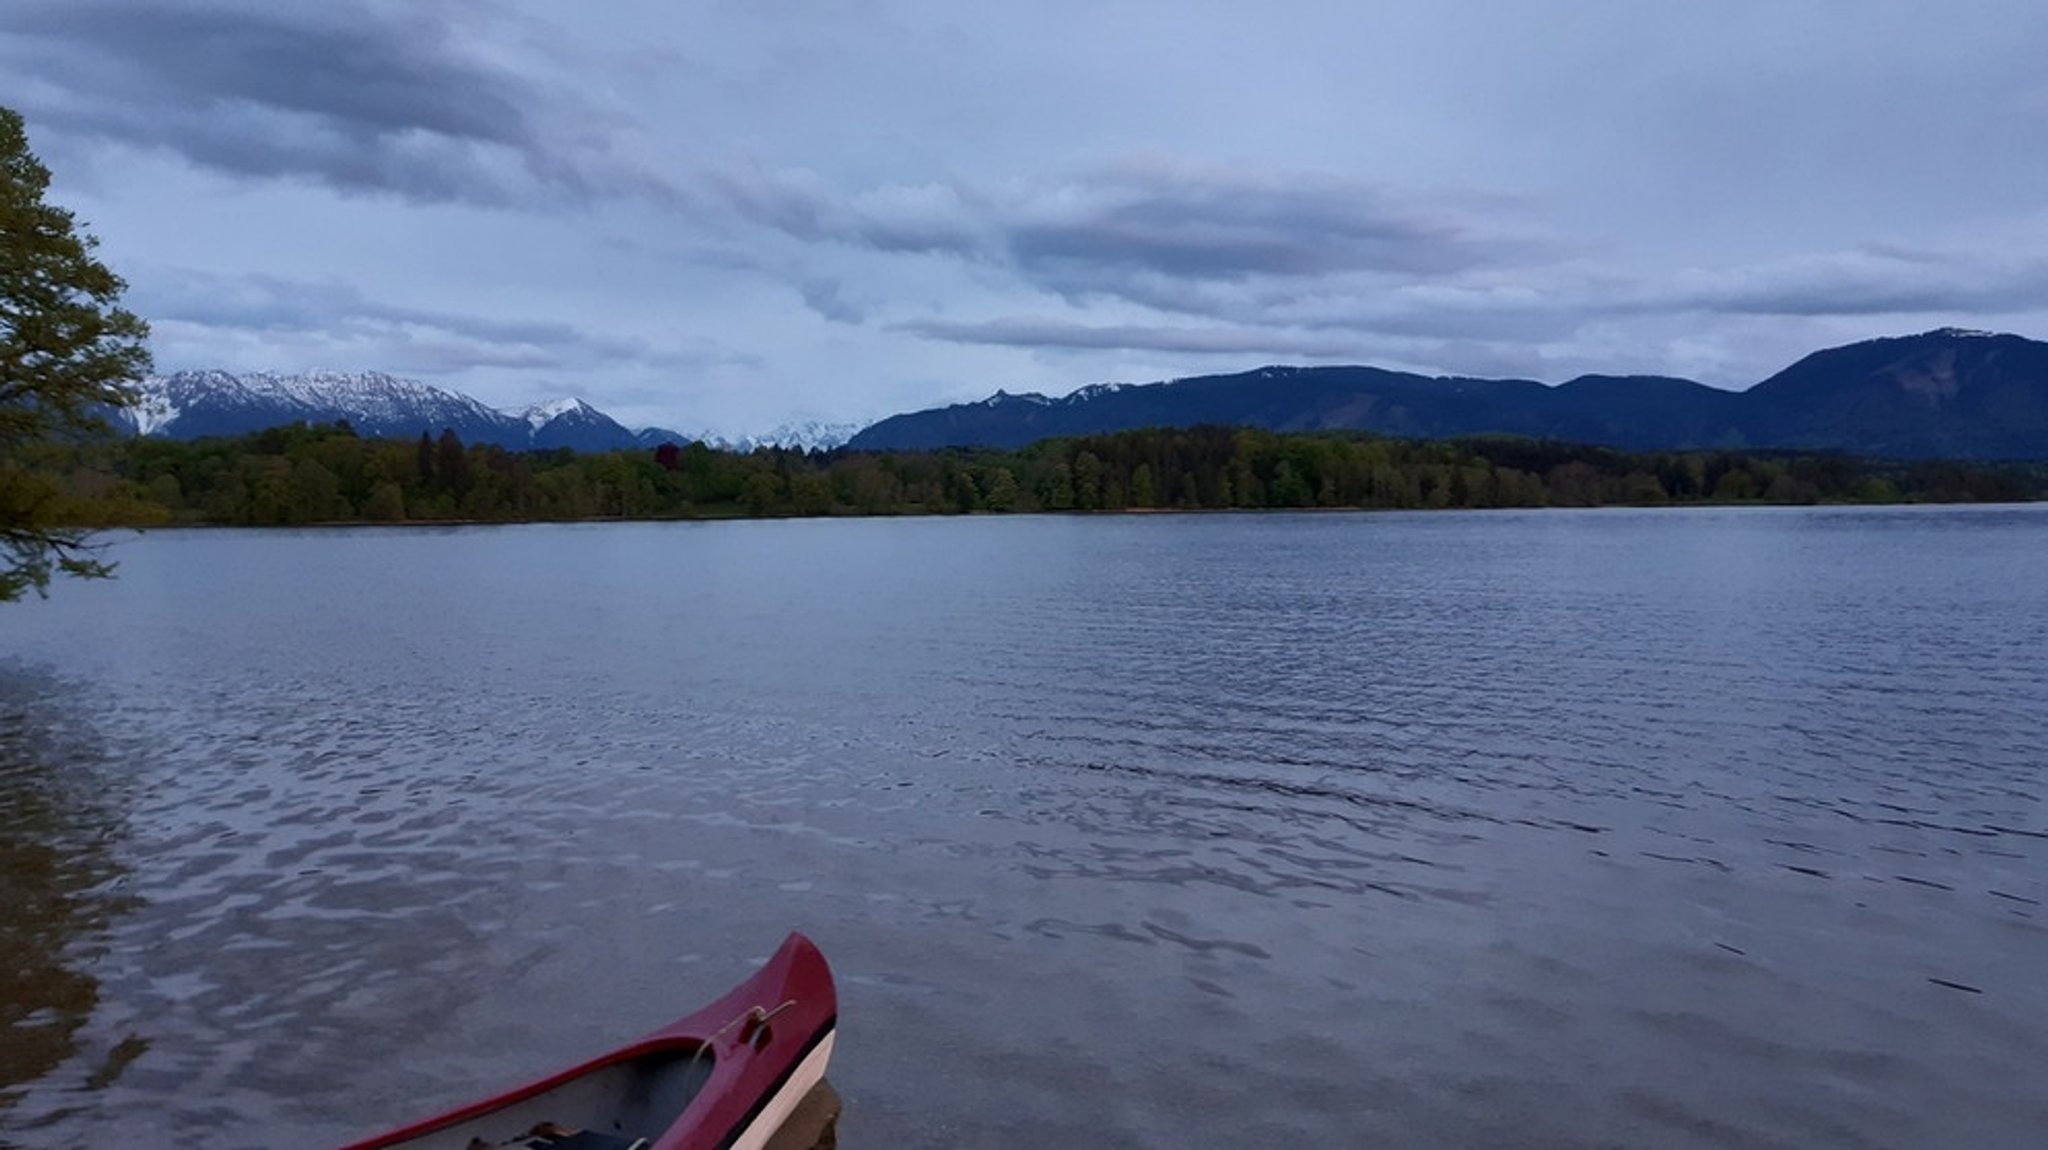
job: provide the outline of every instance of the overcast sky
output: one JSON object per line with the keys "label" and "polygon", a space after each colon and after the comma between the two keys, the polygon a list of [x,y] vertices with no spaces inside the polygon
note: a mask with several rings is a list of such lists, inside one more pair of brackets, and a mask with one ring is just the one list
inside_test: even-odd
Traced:
{"label": "overcast sky", "polygon": [[2048,11],[2039,0],[1457,0],[1218,3],[709,0],[319,0],[9,0],[0,19],[0,101],[22,112],[60,200],[86,220],[153,329],[158,369],[386,369],[509,406],[577,394],[631,423],[747,433],[803,416],[848,421],[987,395],[1322,361],[1559,381],[1582,372],[1659,372],[1745,387],[1818,346],[1955,324],[2048,336]]}

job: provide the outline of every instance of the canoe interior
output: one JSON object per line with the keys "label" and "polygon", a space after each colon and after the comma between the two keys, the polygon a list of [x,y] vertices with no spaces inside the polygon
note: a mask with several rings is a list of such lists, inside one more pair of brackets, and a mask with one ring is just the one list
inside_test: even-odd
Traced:
{"label": "canoe interior", "polygon": [[712,1075],[714,1053],[693,1046],[658,1050],[601,1067],[544,1092],[510,1102],[485,1114],[431,1131],[415,1138],[390,1144],[392,1150],[466,1150],[476,1138],[489,1145],[511,1141],[542,1122],[618,1136],[656,1140],[675,1123]]}

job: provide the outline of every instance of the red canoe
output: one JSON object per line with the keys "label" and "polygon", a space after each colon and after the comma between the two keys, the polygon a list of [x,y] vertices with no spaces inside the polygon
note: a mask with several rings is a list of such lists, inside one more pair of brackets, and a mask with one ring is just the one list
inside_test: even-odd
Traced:
{"label": "red canoe", "polygon": [[760,1150],[822,1077],[836,1038],[836,993],[828,965],[816,947],[801,934],[792,934],[759,973],[714,1003],[627,1046],[517,1089],[349,1146],[343,1150],[471,1150],[486,1148],[560,1147],[569,1150],[639,1147],[645,1150]]}

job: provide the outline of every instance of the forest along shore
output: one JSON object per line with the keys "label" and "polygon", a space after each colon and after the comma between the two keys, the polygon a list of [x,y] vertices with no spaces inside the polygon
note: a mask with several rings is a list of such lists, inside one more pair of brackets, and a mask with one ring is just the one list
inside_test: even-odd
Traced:
{"label": "forest along shore", "polygon": [[339,425],[281,427],[239,438],[190,441],[143,438],[91,445],[45,445],[33,462],[62,481],[64,520],[84,526],[279,525],[426,523],[1159,510],[1530,508],[1615,505],[2022,502],[2048,496],[2048,463],[1895,462],[1816,453],[1717,451],[1642,452],[1506,437],[1413,442],[1354,433],[1281,433],[1221,427],[1154,429],[1045,441],[1017,450],[971,449],[887,452],[721,451],[698,443],[610,453],[516,452],[492,445],[464,445],[452,431],[412,441],[364,438]]}

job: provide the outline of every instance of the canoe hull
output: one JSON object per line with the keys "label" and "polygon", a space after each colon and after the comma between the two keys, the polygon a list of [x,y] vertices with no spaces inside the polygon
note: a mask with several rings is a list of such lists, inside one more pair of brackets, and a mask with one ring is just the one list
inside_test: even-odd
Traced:
{"label": "canoe hull", "polygon": [[836,1039],[837,1001],[829,966],[815,946],[800,934],[792,934],[757,974],[715,1002],[628,1045],[548,1077],[344,1148],[353,1150],[462,1150],[475,1137],[487,1143],[511,1139],[544,1120],[567,1127],[649,1139],[653,1150],[760,1150],[824,1074]]}

